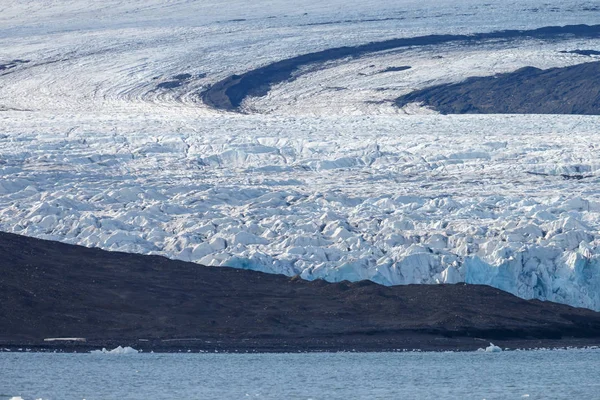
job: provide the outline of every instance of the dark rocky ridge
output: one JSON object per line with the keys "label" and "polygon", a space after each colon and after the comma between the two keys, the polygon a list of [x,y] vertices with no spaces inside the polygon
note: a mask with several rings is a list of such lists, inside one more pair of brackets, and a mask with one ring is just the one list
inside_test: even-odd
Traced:
{"label": "dark rocky ridge", "polygon": [[15,59],[10,62],[3,64],[0,63],[0,72],[13,69],[17,67],[17,66],[21,64],[25,64],[29,62],[29,60],[27,60]]}
{"label": "dark rocky ridge", "polygon": [[200,94],[203,100],[207,105],[217,109],[232,111],[238,110],[244,99],[249,96],[256,97],[265,96],[273,85],[293,79],[299,68],[307,65],[318,64],[343,59],[349,57],[356,58],[372,53],[414,46],[437,45],[453,42],[462,42],[466,45],[475,45],[483,41],[494,40],[509,40],[531,38],[546,40],[554,40],[562,37],[577,38],[600,38],[600,25],[570,25],[562,27],[546,27],[530,30],[508,30],[468,35],[431,35],[418,37],[393,39],[377,42],[373,42],[362,45],[334,48],[306,54],[275,62],[239,75],[233,75],[218,82]]}
{"label": "dark rocky ridge", "polygon": [[[186,73],[182,73],[174,76],[169,80],[161,83],[156,86],[156,89],[174,89],[182,86],[190,82],[191,78],[201,79],[206,77],[206,73],[202,73],[198,74],[194,77],[192,74]],[[158,77],[154,78],[157,79]]]}
{"label": "dark rocky ridge", "polygon": [[[600,343],[600,313],[547,302],[527,301],[490,287],[474,285],[418,285],[386,287],[370,282],[343,283],[310,282],[299,279],[244,270],[201,266],[160,257],[111,252],[31,238],[0,232],[0,348],[13,347],[90,349],[99,346],[131,345],[137,348],[170,351],[181,349],[288,351],[309,350],[382,350],[419,348],[430,350],[458,349],[471,350],[485,345],[491,340],[510,347],[557,346],[595,344]],[[85,337],[86,343],[44,342],[44,338]]]}
{"label": "dark rocky ridge", "polygon": [[565,114],[596,115],[600,114],[600,62],[591,62],[568,67],[543,70],[532,67],[528,67],[509,73],[486,77],[473,77],[459,83],[434,86],[413,92],[396,99],[396,105],[400,107],[415,102],[428,106],[444,114],[483,114],[487,113],[502,114]]}
{"label": "dark rocky ridge", "polygon": [[576,49],[578,50],[565,51],[561,51],[561,53],[570,54],[575,54],[587,56],[595,56],[600,55],[600,51],[594,50],[584,50]]}

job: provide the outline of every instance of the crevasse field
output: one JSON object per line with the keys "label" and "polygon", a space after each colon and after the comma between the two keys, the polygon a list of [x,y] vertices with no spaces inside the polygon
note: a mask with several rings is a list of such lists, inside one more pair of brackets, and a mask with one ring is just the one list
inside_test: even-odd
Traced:
{"label": "crevasse field", "polygon": [[[440,115],[415,103],[398,109],[392,100],[415,89],[534,66],[540,68],[564,67],[600,59],[564,51],[600,48],[600,40],[565,37],[555,40],[486,41],[465,47],[457,43],[412,47],[329,62],[320,68],[306,69],[293,80],[275,85],[266,96],[246,98],[239,113],[214,110],[202,102],[200,93],[218,80],[286,58],[335,47],[430,34],[464,34],[509,29],[530,29],[555,25],[600,23],[600,10],[596,1],[459,1],[303,1],[83,0],[3,0],[0,5],[0,230],[117,251],[157,254],[207,265],[228,266],[334,281],[368,279],[388,285],[468,282],[491,285],[523,297],[555,301],[600,310],[600,116],[543,115]],[[387,70],[410,65],[409,70]]]}

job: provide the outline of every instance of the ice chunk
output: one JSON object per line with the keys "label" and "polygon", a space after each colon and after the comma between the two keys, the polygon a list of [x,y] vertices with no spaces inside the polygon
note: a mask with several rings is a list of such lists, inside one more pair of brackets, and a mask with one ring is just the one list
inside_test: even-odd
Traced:
{"label": "ice chunk", "polygon": [[485,348],[485,352],[490,352],[494,353],[498,352],[502,352],[502,349],[498,346],[497,346],[490,342],[490,346],[489,346]]}
{"label": "ice chunk", "polygon": [[89,353],[93,354],[120,354],[118,355],[125,354],[135,354],[139,353],[139,351],[133,348],[128,346],[126,347],[118,346],[118,347],[111,350],[106,350],[108,349],[104,348],[101,350],[94,350]]}
{"label": "ice chunk", "polygon": [[199,260],[213,252],[215,250],[207,243],[205,242],[195,246],[192,250],[190,257],[193,260]]}
{"label": "ice chunk", "polygon": [[227,247],[227,243],[226,242],[223,238],[218,237],[214,237],[209,243],[211,247],[214,251],[217,251],[225,249]]}
{"label": "ice chunk", "polygon": [[451,284],[455,284],[463,281],[463,279],[461,275],[459,270],[453,266],[448,266],[440,275],[440,283]]}
{"label": "ice chunk", "polygon": [[255,244],[267,244],[270,242],[265,239],[248,232],[243,231],[236,234],[233,239],[233,243],[236,244],[248,245]]}
{"label": "ice chunk", "polygon": [[353,234],[343,227],[338,227],[331,236],[333,238],[331,239],[339,240],[343,240],[351,238],[354,236]]}

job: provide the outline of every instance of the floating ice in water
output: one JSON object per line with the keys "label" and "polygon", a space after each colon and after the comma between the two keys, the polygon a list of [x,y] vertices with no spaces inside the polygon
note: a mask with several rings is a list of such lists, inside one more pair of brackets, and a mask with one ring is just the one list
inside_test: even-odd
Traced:
{"label": "floating ice in water", "polygon": [[[26,400],[21,397],[19,396],[14,396],[9,399],[10,400]],[[37,400],[44,400],[41,398],[36,398],[38,399],[34,399]],[[83,400],[85,400],[84,398]]]}
{"label": "floating ice in water", "polygon": [[[20,396],[14,396],[9,399],[10,400],[26,400],[24,399]],[[39,399],[35,399],[38,400],[44,400],[41,398],[37,398]]]}
{"label": "floating ice in water", "polygon": [[489,352],[493,353],[498,352],[502,352],[502,349],[498,346],[497,346],[490,342],[490,346],[489,346],[484,349],[482,348],[478,349],[478,351],[485,352]]}
{"label": "floating ice in water", "polygon": [[139,353],[139,351],[133,348],[128,346],[126,347],[118,346],[117,348],[110,350],[106,350],[108,349],[104,348],[101,350],[94,350],[90,352],[93,354],[135,354]]}

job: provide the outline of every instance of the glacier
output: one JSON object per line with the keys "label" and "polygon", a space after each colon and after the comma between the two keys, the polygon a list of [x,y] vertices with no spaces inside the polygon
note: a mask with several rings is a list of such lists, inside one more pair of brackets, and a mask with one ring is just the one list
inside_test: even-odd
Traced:
{"label": "glacier", "polygon": [[[454,283],[487,284],[528,299],[535,298],[600,310],[600,218],[598,116],[544,115],[440,115],[418,104],[396,109],[392,99],[423,87],[512,71],[527,66],[553,68],[600,60],[598,56],[567,52],[577,49],[600,49],[600,39],[490,41],[466,48],[456,44],[417,47],[333,62],[276,85],[264,96],[245,99],[241,113],[227,113],[205,106],[197,94],[214,82],[264,64],[321,49],[399,37],[433,34],[487,32],[499,29],[527,29],[559,24],[598,23],[597,12],[585,1],[562,1],[556,10],[541,1],[478,2],[376,1],[288,2],[232,2],[226,8],[213,1],[69,1],[7,0],[0,21],[0,230],[111,250],[161,255],[207,265],[235,267],[333,281],[369,279],[385,285]],[[399,64],[411,69],[380,73]]]}

